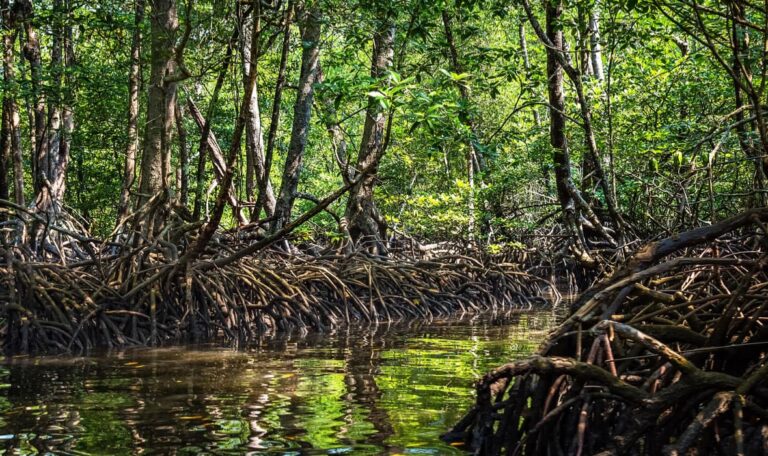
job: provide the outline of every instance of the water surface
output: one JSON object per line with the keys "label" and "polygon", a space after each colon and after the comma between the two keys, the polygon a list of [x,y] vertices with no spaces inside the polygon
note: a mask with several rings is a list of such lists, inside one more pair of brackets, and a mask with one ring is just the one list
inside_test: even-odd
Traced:
{"label": "water surface", "polygon": [[0,367],[0,447],[7,454],[281,454],[462,454],[439,440],[439,435],[458,420],[472,400],[472,382],[489,369],[532,353],[557,319],[552,311],[521,314],[501,320],[444,323],[411,328],[358,329],[331,334],[271,340],[242,351],[212,347],[181,347],[131,350],[78,357],[14,357]]}

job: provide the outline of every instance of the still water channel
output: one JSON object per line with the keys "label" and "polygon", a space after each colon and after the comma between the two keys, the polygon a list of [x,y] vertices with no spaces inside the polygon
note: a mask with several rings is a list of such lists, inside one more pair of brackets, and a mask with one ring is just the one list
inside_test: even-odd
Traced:
{"label": "still water channel", "polygon": [[556,322],[556,313],[550,310],[482,321],[447,322],[409,328],[346,331],[330,335],[297,337],[266,341],[260,346],[238,351],[213,347],[186,347],[130,350],[79,357],[15,357],[0,365],[0,450],[7,454],[191,454],[274,454],[287,455],[320,454],[461,454],[460,450],[440,442],[439,435],[460,418],[472,400],[472,382],[492,367],[530,354]]}

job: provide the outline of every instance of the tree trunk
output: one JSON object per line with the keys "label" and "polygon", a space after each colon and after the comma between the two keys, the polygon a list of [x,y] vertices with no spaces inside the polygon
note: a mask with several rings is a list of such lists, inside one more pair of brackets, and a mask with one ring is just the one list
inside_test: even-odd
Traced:
{"label": "tree trunk", "polygon": [[546,35],[555,48],[546,46],[547,64],[548,96],[550,108],[550,143],[553,149],[553,160],[555,171],[557,193],[561,208],[566,217],[572,217],[575,210],[574,202],[568,189],[569,184],[572,180],[570,158],[566,135],[565,101],[563,83],[563,70],[557,55],[563,48],[563,34],[559,24],[563,9],[561,1],[553,2],[547,1],[546,6]]}
{"label": "tree trunk", "polygon": [[[254,59],[250,66],[249,77],[245,85],[245,89],[239,112],[235,125],[232,139],[225,164],[226,171],[221,181],[214,207],[209,220],[200,230],[196,240],[179,260],[174,269],[178,272],[184,271],[187,265],[195,261],[203,252],[215,233],[219,226],[226,206],[228,192],[231,188],[234,174],[234,166],[241,149],[242,134],[245,128],[247,106],[252,96],[258,74]],[[257,35],[252,35],[251,42],[251,51],[253,56],[258,53]],[[261,2],[255,2],[252,15],[256,18],[261,14]],[[231,57],[231,51],[237,37],[236,30],[227,52]],[[225,71],[221,71],[219,80],[222,81]]]}
{"label": "tree trunk", "polygon": [[596,0],[591,12],[589,23],[591,54],[591,64],[594,76],[597,80],[602,82],[605,78],[602,57],[602,50],[600,42],[599,21],[599,0]]}
{"label": "tree trunk", "polygon": [[269,179],[271,172],[276,137],[279,124],[282,95],[285,83],[285,79],[287,60],[290,48],[290,27],[293,9],[293,2],[289,2],[286,7],[284,23],[284,31],[283,42],[277,80],[276,82],[270,124],[268,134],[264,165],[264,174],[267,178],[259,184],[259,190],[256,207],[254,212],[257,216],[260,211],[263,207],[267,217],[274,215],[276,200]]}
{"label": "tree trunk", "polygon": [[[261,208],[255,193],[256,189],[265,188],[266,196],[265,201],[267,214],[271,214],[274,210],[275,198],[272,186],[266,173],[265,166],[263,132],[260,115],[258,88],[258,80],[257,85],[254,89],[251,98],[247,103],[245,140],[246,152],[246,194],[245,199],[250,202],[254,202],[254,206],[251,212],[251,220],[258,220]],[[247,84],[249,78],[251,59],[250,41],[252,33],[261,34],[259,19],[255,25],[252,19],[245,18],[242,30],[242,36],[240,42],[240,46],[243,62],[243,84]]]}
{"label": "tree trunk", "polygon": [[169,189],[170,168],[169,170],[171,137],[175,118],[174,111],[176,92],[176,82],[168,76],[175,73],[176,66],[174,57],[178,22],[175,0],[152,0],[151,23],[151,68],[147,104],[146,126],[144,138],[140,173],[138,207],[143,206],[152,196]]}
{"label": "tree trunk", "polygon": [[[547,16],[547,32],[543,31],[535,17],[527,0],[522,0],[528,18],[540,39],[547,46],[548,71],[551,65],[556,65],[555,73],[559,74],[560,84],[562,93],[562,72],[566,73],[573,84],[577,94],[584,129],[586,145],[591,157],[596,176],[603,191],[609,212],[619,233],[625,225],[624,221],[618,211],[609,180],[605,177],[592,123],[592,117],[591,106],[584,90],[581,74],[573,66],[569,59],[559,21],[562,14],[562,2],[547,2],[546,8]],[[615,246],[615,241],[605,229],[591,207],[584,199],[570,178],[569,172],[568,188],[572,197],[597,232],[611,244]],[[548,72],[550,87],[553,82],[554,74]],[[559,39],[559,44],[552,41],[553,36]],[[565,123],[564,110],[557,116],[562,116]],[[555,106],[551,105],[551,111],[558,110]]]}
{"label": "tree trunk", "polygon": [[32,84],[34,144],[32,162],[33,185],[35,194],[39,193],[43,186],[45,177],[48,173],[48,163],[47,142],[45,141],[46,121],[45,97],[42,91],[42,67],[40,45],[36,30],[32,24],[32,20],[34,16],[33,3],[29,0],[17,0],[14,8],[18,11],[23,11],[23,19],[26,42],[24,48],[24,55],[30,65],[30,75]]}
{"label": "tree trunk", "polygon": [[[594,194],[598,186],[602,186],[606,194],[606,200],[612,215],[617,221],[621,218],[614,214],[616,204],[615,192],[613,188],[614,177],[610,159],[596,152],[597,146],[592,129],[591,119],[584,122],[587,130],[586,145],[591,154],[585,154],[582,160],[582,190],[593,197],[589,199],[591,204],[599,204],[599,200]],[[589,19],[585,31],[582,51],[590,70],[584,74],[599,82],[604,81],[604,73],[599,31],[599,0],[594,4],[589,12]],[[580,89],[580,103],[586,103],[586,98],[583,89]],[[595,160],[602,160],[602,163],[596,163]],[[589,41],[589,48],[587,48],[587,37]],[[601,180],[605,180],[605,186]]]}
{"label": "tree trunk", "polygon": [[[462,101],[462,107],[459,114],[460,120],[469,131],[470,135],[467,145],[467,157],[466,166],[469,190],[468,203],[467,207],[468,211],[468,239],[470,242],[474,241],[475,235],[476,218],[475,203],[475,173],[481,171],[479,164],[480,153],[477,149],[477,142],[478,140],[474,123],[469,112],[469,89],[467,85],[459,80],[459,89]],[[465,73],[463,67],[460,63],[452,29],[450,17],[448,11],[443,10],[442,15],[443,24],[449,50],[452,72],[459,74]]]}
{"label": "tree trunk", "polygon": [[20,121],[18,109],[16,103],[14,51],[14,45],[16,38],[16,22],[7,0],[1,0],[0,7],[2,11],[3,69],[3,82],[6,89],[2,101],[2,132],[0,138],[0,198],[8,200],[10,196],[10,184],[11,170],[13,170],[14,201],[20,206],[24,206],[23,164],[22,159]]}
{"label": "tree trunk", "polygon": [[[591,12],[584,6],[578,4],[578,29],[577,52],[579,56],[579,72],[582,77],[587,80],[596,78],[594,72],[592,63],[591,42],[591,32],[590,28],[591,20]],[[592,154],[582,154],[581,161],[581,190],[590,204],[596,207],[600,204],[599,200],[596,195],[597,187],[599,183],[596,177],[596,171]]]}
{"label": "tree trunk", "polygon": [[[238,38],[241,25],[239,21],[231,36],[225,52],[225,56],[208,106],[207,119],[203,117],[191,98],[188,98],[189,111],[201,132],[198,150],[198,160],[193,218],[198,219],[201,214],[205,181],[205,174],[207,154],[210,149],[214,168],[214,172],[217,180],[221,185],[223,177],[227,174],[227,163],[212,131],[210,122],[215,113],[220,93],[230,65]],[[233,212],[239,223],[244,224],[246,223],[233,188],[226,188],[227,199],[232,207]],[[249,84],[251,79],[249,75]]]}
{"label": "tree trunk", "polygon": [[21,129],[18,108],[15,103],[9,105],[10,120],[11,142],[14,182],[14,199],[17,204],[21,206],[25,206],[24,185],[24,168],[21,143]]}
{"label": "tree trunk", "polygon": [[[74,50],[72,29],[69,25],[58,23],[53,26],[53,38],[51,52],[51,85],[54,90],[48,101],[47,142],[47,162],[44,167],[47,171],[44,176],[44,180],[36,196],[36,205],[38,210],[58,213],[62,205],[66,186],[66,176],[70,158],[71,137],[74,127],[73,99],[74,95],[71,78],[65,75],[68,69],[74,65]],[[60,21],[68,21],[69,11],[62,0],[55,0],[53,5],[54,11],[60,17]]]}
{"label": "tree trunk", "polygon": [[[10,193],[9,188],[11,156],[11,137],[12,133],[11,126],[11,120],[9,104],[14,102],[14,95],[11,89],[13,81],[7,70],[13,66],[13,52],[12,48],[15,38],[9,2],[8,0],[2,0],[0,3],[0,9],[2,21],[0,25],[0,33],[2,33],[3,55],[3,85],[4,89],[2,101],[2,113],[0,131],[0,199],[9,200]],[[0,215],[0,221],[6,220],[4,216]]]}
{"label": "tree trunk", "polygon": [[294,106],[294,115],[290,142],[282,177],[281,187],[275,208],[275,219],[270,227],[273,232],[280,230],[283,226],[290,222],[291,214],[296,195],[301,167],[310,128],[311,113],[314,91],[314,85],[318,77],[319,59],[319,44],[321,28],[321,19],[319,10],[315,8],[305,12],[301,21],[303,49],[301,71],[296,100]]}
{"label": "tree trunk", "polygon": [[[30,168],[33,187],[34,187],[35,169],[35,157],[36,145],[34,124],[35,126],[35,114],[33,106],[34,102],[31,90],[27,90],[22,93],[24,105],[24,113],[26,117],[28,128],[26,128],[27,139],[29,143],[30,159]],[[19,81],[28,81],[27,68],[27,61],[25,56],[26,42],[26,33],[21,25],[18,32],[18,55],[17,60],[19,72]],[[23,22],[23,16],[16,15],[17,22]],[[17,2],[16,5],[21,4]]]}
{"label": "tree trunk", "polygon": [[737,137],[742,151],[748,159],[752,159],[755,163],[754,186],[754,191],[748,206],[753,207],[759,207],[764,205],[765,197],[761,192],[765,185],[766,172],[765,159],[756,159],[760,152],[753,139],[756,131],[756,121],[744,122],[750,109],[745,109],[744,96],[744,87],[750,88],[748,81],[752,79],[749,43],[749,30],[738,22],[744,22],[745,7],[741,1],[735,1],[729,4],[733,20],[730,29],[734,77],[733,82],[736,113],[735,117]]}
{"label": "tree trunk", "polygon": [[[518,32],[519,36],[519,42],[523,59],[524,67],[526,73],[526,77],[530,79],[532,75],[527,43],[525,29],[525,24],[523,19],[521,19]],[[540,115],[536,106],[532,106],[532,113],[535,126],[541,126],[541,120]]]}
{"label": "tree trunk", "polygon": [[66,75],[64,79],[66,87],[64,91],[64,97],[62,111],[62,127],[58,157],[56,157],[53,166],[55,170],[52,174],[53,197],[59,202],[63,202],[66,186],[66,180],[68,168],[71,157],[71,146],[73,134],[75,127],[75,115],[74,110],[76,93],[73,79],[68,69],[74,67],[76,63],[74,44],[74,35],[72,26],[68,26],[64,28],[65,45],[64,49],[65,67],[65,71]]}
{"label": "tree trunk", "polygon": [[41,62],[39,44],[36,34],[29,20],[31,13],[27,16],[26,27],[28,42],[24,52],[31,65],[33,90],[36,94],[37,103],[35,109],[35,141],[37,150],[33,161],[35,174],[35,204],[36,210],[47,213],[50,218],[54,218],[61,211],[66,184],[66,175],[69,163],[69,152],[72,131],[74,127],[74,116],[72,110],[74,92],[69,76],[64,77],[67,68],[74,64],[74,56],[73,39],[71,26],[67,25],[69,10],[61,0],[54,0],[53,5],[54,13],[60,20],[52,25],[51,65],[50,78],[50,92],[47,122],[45,118],[45,105],[41,90]]}
{"label": "tree trunk", "polygon": [[175,120],[178,140],[179,152],[179,158],[180,166],[179,166],[177,187],[179,190],[179,202],[182,206],[186,207],[188,203],[189,187],[189,151],[187,130],[186,130],[183,119],[183,107],[179,104],[177,98],[175,109]]}
{"label": "tree trunk", "polygon": [[[204,155],[209,150],[214,171],[214,176],[219,185],[223,185],[223,180],[228,171],[227,163],[216,137],[210,129],[210,120],[204,118],[192,99],[188,98],[187,104],[189,113],[201,132],[201,138],[207,138],[206,146],[201,148],[200,153]],[[231,207],[239,223],[242,224],[248,223],[242,213],[234,187],[230,185],[227,194],[227,200]],[[203,159],[202,164],[206,163]]]}
{"label": "tree trunk", "polygon": [[[38,207],[40,203],[47,204],[56,200],[53,195],[53,181],[54,175],[58,175],[58,171],[54,165],[60,156],[60,151],[63,129],[63,88],[62,81],[64,66],[64,50],[65,42],[63,26],[61,24],[63,15],[62,0],[53,0],[53,15],[58,18],[52,22],[52,43],[50,55],[50,70],[49,74],[51,90],[46,100],[48,104],[46,137],[48,154],[47,159],[44,187],[49,186],[49,194],[45,196],[46,192],[44,188],[36,194]],[[48,198],[52,201],[42,201]]]}
{"label": "tree trunk", "polygon": [[[10,193],[9,190],[11,146],[11,127],[10,116],[8,110],[8,102],[4,99],[2,109],[2,124],[0,128],[0,199],[9,200]],[[0,216],[0,221],[4,220],[4,216]],[[5,98],[10,98],[6,93]]]}
{"label": "tree trunk", "polygon": [[139,95],[141,75],[141,28],[144,18],[144,0],[135,0],[134,28],[133,32],[130,57],[129,86],[127,141],[123,173],[123,180],[118,212],[118,220],[124,218],[128,213],[130,205],[130,193],[136,177],[136,155],[138,148],[138,127],[139,105]]}
{"label": "tree trunk", "polygon": [[[374,247],[380,253],[384,253],[385,249],[383,241],[386,237],[386,223],[376,207],[373,196],[377,177],[378,167],[385,151],[385,137],[388,115],[375,98],[369,96],[362,138],[357,160],[357,170],[366,172],[365,176],[351,188],[345,212],[345,218],[351,238],[355,242]],[[371,75],[373,79],[380,80],[392,65],[394,50],[395,28],[392,18],[386,17],[384,23],[374,32]]]}
{"label": "tree trunk", "polygon": [[593,74],[592,63],[589,42],[590,42],[589,23],[589,19],[587,12],[583,6],[577,4],[577,16],[576,41],[577,45],[576,54],[578,57],[578,68],[581,75],[591,77]]}

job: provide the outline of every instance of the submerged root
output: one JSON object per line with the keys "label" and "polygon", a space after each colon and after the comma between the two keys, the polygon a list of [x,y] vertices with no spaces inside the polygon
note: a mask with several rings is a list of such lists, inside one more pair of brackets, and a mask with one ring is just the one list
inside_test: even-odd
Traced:
{"label": "submerged root", "polygon": [[462,442],[479,454],[618,454],[638,455],[731,454],[762,454],[768,427],[768,334],[765,308],[768,304],[768,244],[764,224],[768,217],[768,210],[755,210],[714,225],[648,244],[611,275],[583,293],[572,316],[553,333],[536,357],[507,364],[486,375],[477,384],[477,400],[471,412],[444,437],[448,440]]}

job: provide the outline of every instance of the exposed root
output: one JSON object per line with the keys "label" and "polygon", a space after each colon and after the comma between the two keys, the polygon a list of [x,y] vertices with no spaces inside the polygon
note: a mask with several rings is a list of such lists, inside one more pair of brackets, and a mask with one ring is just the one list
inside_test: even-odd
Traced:
{"label": "exposed root", "polygon": [[546,303],[539,295],[548,282],[531,276],[512,263],[498,264],[457,256],[412,261],[374,258],[366,255],[311,257],[282,254],[276,251],[246,257],[220,267],[210,266],[229,253],[222,247],[219,253],[211,251],[180,274],[163,273],[175,268],[173,246],[161,243],[103,259],[66,265],[28,261],[9,248],[0,264],[0,301],[4,301],[7,314],[4,326],[6,351],[81,350],[96,346],[156,344],[173,341],[226,339],[231,342],[241,342],[280,331],[328,330],[355,322],[371,323],[432,319],[451,315],[498,311],[514,308],[526,309]]}
{"label": "exposed root", "polygon": [[608,278],[583,293],[577,303],[579,309],[557,329],[535,357],[505,365],[483,377],[477,384],[477,399],[472,411],[444,438],[463,442],[478,454],[623,454],[640,455],[671,454],[762,454],[768,421],[768,330],[765,311],[768,304],[768,260],[765,225],[768,210],[754,210],[713,225],[648,244]]}

